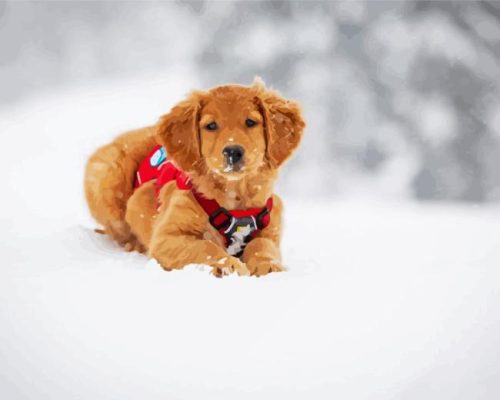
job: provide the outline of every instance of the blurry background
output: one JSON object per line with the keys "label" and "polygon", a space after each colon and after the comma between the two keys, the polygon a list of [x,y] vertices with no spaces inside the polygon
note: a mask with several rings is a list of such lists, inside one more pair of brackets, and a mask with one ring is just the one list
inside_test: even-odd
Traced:
{"label": "blurry background", "polygon": [[[290,194],[350,195],[478,202],[500,201],[500,4],[491,1],[469,2],[406,1],[402,2],[365,1],[320,2],[236,2],[181,1],[175,2],[45,2],[0,3],[0,111],[34,97],[87,84],[105,85],[109,82],[142,82],[138,77],[164,75],[183,82],[182,92],[228,82],[249,83],[259,74],[267,84],[302,103],[308,124],[303,147],[288,167],[281,185]],[[171,105],[158,104],[158,110],[167,111]],[[142,98],[131,99],[139,104]]]}

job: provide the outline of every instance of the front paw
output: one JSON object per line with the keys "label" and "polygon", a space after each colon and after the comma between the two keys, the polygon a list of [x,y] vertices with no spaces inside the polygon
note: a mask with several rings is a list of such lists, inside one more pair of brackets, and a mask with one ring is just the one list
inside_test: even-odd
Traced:
{"label": "front paw", "polygon": [[281,272],[286,271],[286,269],[279,260],[269,259],[268,260],[264,259],[248,259],[247,262],[247,266],[250,271],[250,274],[254,276],[260,276],[265,275],[272,272]]}
{"label": "front paw", "polygon": [[212,274],[217,277],[223,277],[224,275],[228,275],[235,272],[240,276],[246,276],[250,275],[250,272],[246,265],[242,261],[235,257],[231,256],[221,258],[210,265],[214,268],[212,270]]}

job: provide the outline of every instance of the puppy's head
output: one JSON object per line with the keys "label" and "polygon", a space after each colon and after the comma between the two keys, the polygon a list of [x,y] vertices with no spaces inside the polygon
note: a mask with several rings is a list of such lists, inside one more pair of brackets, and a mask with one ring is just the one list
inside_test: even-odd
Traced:
{"label": "puppy's head", "polygon": [[157,133],[159,140],[166,148],[168,156],[184,171],[203,173],[209,171],[229,180],[237,180],[256,172],[262,167],[278,168],[292,153],[299,143],[305,125],[297,103],[284,99],[279,93],[267,90],[262,83],[257,82],[250,86],[228,85],[220,86],[205,92],[194,92],[185,100],[178,104],[167,114],[161,118],[157,126]]}

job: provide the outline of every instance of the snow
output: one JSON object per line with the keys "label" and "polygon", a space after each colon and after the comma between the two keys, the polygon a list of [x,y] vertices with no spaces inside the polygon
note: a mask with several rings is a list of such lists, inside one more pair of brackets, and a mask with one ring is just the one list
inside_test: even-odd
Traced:
{"label": "snow", "polygon": [[82,192],[83,164],[88,154],[122,130],[151,123],[197,82],[180,80],[172,73],[176,80],[150,76],[127,84],[114,82],[47,94],[0,110],[0,159],[3,181],[0,209],[0,393],[4,399],[270,399],[496,399],[500,393],[499,240],[500,215],[498,206],[478,207],[448,204],[420,204],[361,198],[316,198],[305,201],[283,193],[286,208],[283,250],[287,272],[256,278],[230,276],[216,280],[202,266],[191,266],[182,271],[165,272],[153,261],[135,253],[125,253],[105,237],[92,232],[95,226],[86,210]]}

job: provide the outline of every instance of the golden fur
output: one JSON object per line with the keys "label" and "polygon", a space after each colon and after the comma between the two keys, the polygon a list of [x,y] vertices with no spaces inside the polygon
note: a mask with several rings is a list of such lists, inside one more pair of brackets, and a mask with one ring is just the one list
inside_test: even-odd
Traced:
{"label": "golden fur", "polygon": [[[88,161],[85,174],[85,191],[88,204],[93,217],[104,227],[104,231],[128,250],[147,251],[166,270],[178,269],[193,263],[211,265],[216,276],[228,273],[260,275],[283,270],[279,247],[281,232],[282,201],[272,193],[278,169],[298,146],[305,126],[298,104],[285,99],[278,93],[267,89],[258,82],[250,86],[229,85],[217,87],[205,92],[197,91],[178,104],[155,125],[123,134],[110,144],[100,148]],[[167,183],[159,193],[161,207],[157,208],[153,182],[148,182],[134,191],[133,186],[136,171],[140,163],[157,143],[164,145],[169,158],[190,177],[194,187],[207,198],[213,198],[225,209],[244,209],[263,206],[269,197],[273,196],[274,205],[271,215],[271,223],[249,243],[240,259],[227,254],[221,235],[210,225],[206,214],[189,191],[177,189],[175,182]],[[238,144],[245,149],[245,162],[242,170],[230,171],[224,168],[223,147],[231,144]],[[207,129],[206,125],[216,120],[218,127],[215,132]],[[258,123],[252,127],[247,127],[244,122],[248,117]]]}

